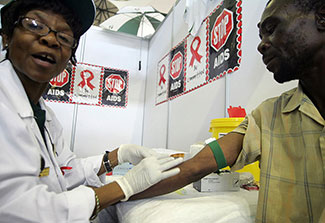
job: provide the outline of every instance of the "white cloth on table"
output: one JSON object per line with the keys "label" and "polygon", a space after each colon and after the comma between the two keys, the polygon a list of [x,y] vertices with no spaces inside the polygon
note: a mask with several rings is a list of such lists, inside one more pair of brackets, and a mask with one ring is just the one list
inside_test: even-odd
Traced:
{"label": "white cloth on table", "polygon": [[175,192],[165,195],[152,198],[135,201],[131,201],[117,204],[116,207],[117,216],[120,223],[180,223],[195,223],[199,222],[210,223],[227,223],[231,222],[242,223],[251,223],[255,221],[256,210],[258,191],[247,191],[242,189],[237,192],[209,192],[205,193],[196,191],[191,184]]}

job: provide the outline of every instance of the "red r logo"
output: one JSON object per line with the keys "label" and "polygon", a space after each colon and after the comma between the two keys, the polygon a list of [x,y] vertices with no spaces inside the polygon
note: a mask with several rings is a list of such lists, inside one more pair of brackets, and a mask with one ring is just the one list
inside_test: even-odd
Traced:
{"label": "red r logo", "polygon": [[[89,70],[83,70],[80,74],[80,75],[82,79],[82,81],[77,85],[80,86],[82,89],[86,85],[92,90],[96,87],[94,86],[89,82],[94,79],[94,77],[93,73]],[[89,75],[86,75],[87,74]]]}
{"label": "red r logo", "polygon": [[160,78],[159,85],[160,87],[161,83],[165,84],[166,80],[164,77],[165,72],[166,70],[166,68],[165,63],[160,69]]}
{"label": "red r logo", "polygon": [[[201,63],[202,55],[199,54],[198,51],[201,44],[201,40],[200,37],[196,36],[192,42],[191,45],[191,50],[190,48],[192,55],[192,57],[190,63],[190,67],[192,67],[194,63],[194,60],[196,60],[200,63]],[[195,42],[197,42],[196,49],[193,48],[193,46]]]}

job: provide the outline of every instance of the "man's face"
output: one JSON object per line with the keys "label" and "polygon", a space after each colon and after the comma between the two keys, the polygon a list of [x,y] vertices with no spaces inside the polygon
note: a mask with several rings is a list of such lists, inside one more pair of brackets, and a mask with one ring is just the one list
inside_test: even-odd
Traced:
{"label": "man's face", "polygon": [[268,70],[272,72],[276,81],[280,83],[296,79],[301,79],[309,67],[313,65],[315,54],[319,47],[317,38],[318,34],[314,24],[315,22],[315,16],[313,12],[306,13],[304,14],[293,5],[292,1],[272,0],[268,5],[264,11],[260,23],[258,24],[261,41],[258,47],[258,51],[262,54],[264,62]]}

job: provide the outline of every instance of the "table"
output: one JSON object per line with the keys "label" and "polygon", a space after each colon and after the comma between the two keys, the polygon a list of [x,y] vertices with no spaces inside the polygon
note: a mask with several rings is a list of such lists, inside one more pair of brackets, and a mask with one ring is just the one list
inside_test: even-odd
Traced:
{"label": "table", "polygon": [[190,184],[180,190],[164,195],[148,199],[134,201],[122,202],[116,205],[117,216],[120,223],[250,223],[255,221],[256,209],[257,205],[258,191],[248,191],[243,189],[233,192],[199,192],[193,188],[192,184]]}

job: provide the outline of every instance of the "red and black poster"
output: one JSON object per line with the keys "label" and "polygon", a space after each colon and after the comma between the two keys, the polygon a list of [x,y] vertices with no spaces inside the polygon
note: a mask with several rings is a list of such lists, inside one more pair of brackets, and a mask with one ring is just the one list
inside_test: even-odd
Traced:
{"label": "red and black poster", "polygon": [[169,76],[168,89],[168,98],[173,98],[183,94],[184,90],[184,80],[185,60],[185,55],[184,57],[185,49],[185,43],[184,41],[171,51],[170,56]]}
{"label": "red and black poster", "polygon": [[127,105],[127,99],[128,77],[128,73],[127,71],[111,69],[109,68],[105,68],[104,71],[103,83],[102,92],[102,99],[101,101],[102,105],[115,106],[119,107],[123,107]]}
{"label": "red and black poster", "polygon": [[223,1],[223,3],[217,7],[215,11],[208,17],[209,25],[209,79],[215,79],[225,75],[226,74],[238,69],[239,65],[240,65],[241,53],[240,49],[241,45],[241,1],[231,0],[227,1]]}
{"label": "red and black poster", "polygon": [[56,77],[51,80],[49,84],[49,88],[46,93],[43,96],[44,99],[51,101],[65,102],[68,103],[70,99],[71,81],[72,74],[73,68],[72,64],[69,63],[66,69],[60,74]]}
{"label": "red and black poster", "polygon": [[75,104],[121,107],[127,107],[128,91],[128,78],[129,73],[125,70],[121,70],[83,63],[77,63],[77,67],[70,64],[67,67],[61,74],[51,80],[48,89],[43,96],[45,100],[53,102],[61,102]]}
{"label": "red and black poster", "polygon": [[[216,8],[203,22],[196,36],[188,35],[183,41],[170,51],[170,53],[158,62],[156,104],[157,105],[197,89],[226,75],[239,69],[241,61],[242,24],[242,18],[241,9],[242,0],[227,0],[220,3]],[[166,81],[164,73],[167,67],[169,70],[169,77]]]}

